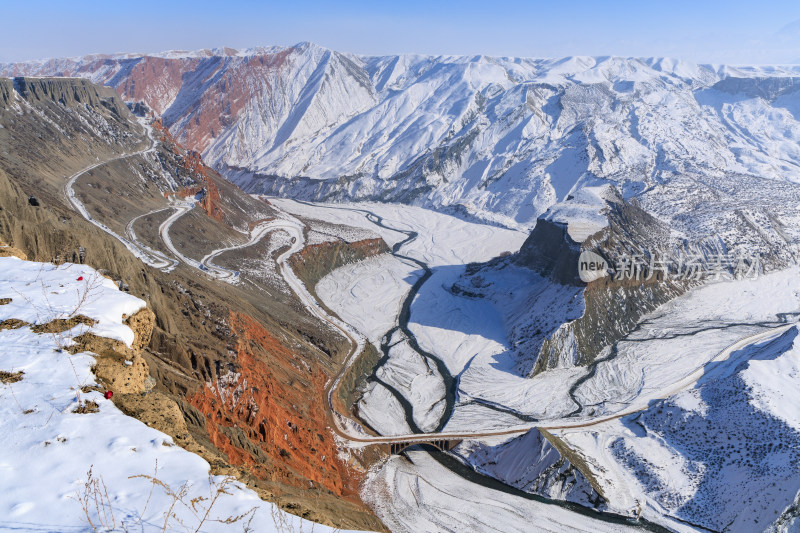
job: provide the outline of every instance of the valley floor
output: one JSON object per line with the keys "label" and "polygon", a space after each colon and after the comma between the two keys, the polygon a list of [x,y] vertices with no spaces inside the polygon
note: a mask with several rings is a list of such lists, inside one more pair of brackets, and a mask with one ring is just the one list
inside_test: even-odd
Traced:
{"label": "valley floor", "polygon": [[[550,294],[542,279],[523,268],[507,268],[493,283],[491,298],[467,298],[449,289],[469,265],[519,248],[526,235],[514,231],[472,223],[414,207],[379,204],[316,205],[280,199],[269,200],[292,214],[366,228],[382,235],[390,246],[400,243],[393,255],[386,254],[340,268],[319,281],[315,291],[325,304],[385,353],[358,404],[360,418],[383,435],[429,431],[482,433],[517,427],[545,427],[586,461],[584,465],[606,497],[609,511],[641,516],[676,530],[726,527],[711,515],[714,497],[735,509],[738,499],[752,500],[753,491],[767,488],[749,483],[723,490],[729,471],[711,472],[698,463],[700,455],[686,451],[690,439],[665,441],[659,435],[643,438],[634,421],[675,403],[698,413],[699,420],[719,406],[685,405],[696,391],[710,390],[722,367],[723,376],[737,374],[759,346],[790,334],[800,312],[800,291],[797,268],[762,276],[755,280],[721,281],[695,289],[645,317],[634,331],[600,355],[613,357],[592,367],[555,368],[530,378],[516,374],[508,332],[508,308],[524,304],[520,295],[536,290],[541,304],[530,309],[533,314],[564,313],[545,304],[565,296]],[[524,531],[523,523],[534,523],[543,531],[563,529],[561,513],[571,516],[571,525],[597,531],[626,527],[578,517],[568,509],[529,502],[514,504],[483,485],[469,482],[416,450],[406,458],[392,457],[372,473],[366,492],[384,522],[397,530],[447,530],[457,523],[459,531]],[[800,488],[800,475],[793,460],[778,496],[769,508],[730,514],[729,529],[743,531],[766,522],[788,512]],[[763,386],[761,394],[742,397],[742,407],[751,406],[771,419],[786,412],[786,398],[777,401]],[[660,472],[657,484],[651,469],[632,466],[652,456],[685,469],[701,469],[702,474]],[[515,437],[479,437],[484,450],[498,449]],[[402,331],[403,303],[411,290],[417,290],[409,307],[408,334]],[[464,459],[486,469],[471,452],[475,445],[464,444],[455,451]],[[783,431],[791,443],[800,444],[793,414]],[[736,467],[752,473],[769,467],[762,463],[756,468],[745,459]],[[446,416],[448,386],[456,391],[451,414]],[[516,466],[534,466],[538,457],[517,457]],[[791,370],[789,381],[796,387],[799,374]]]}

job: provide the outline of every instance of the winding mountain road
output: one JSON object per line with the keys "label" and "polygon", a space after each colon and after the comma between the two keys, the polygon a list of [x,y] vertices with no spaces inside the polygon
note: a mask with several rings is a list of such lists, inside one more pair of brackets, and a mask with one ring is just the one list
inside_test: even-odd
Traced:
{"label": "winding mountain road", "polygon": [[[434,438],[447,439],[471,439],[522,434],[534,428],[550,430],[591,427],[644,410],[652,400],[666,398],[694,385],[702,375],[707,364],[727,359],[734,350],[787,330],[793,324],[783,325],[740,339],[682,379],[656,394],[652,394],[617,413],[588,420],[564,418],[544,421],[528,422],[500,430],[473,432],[452,432],[442,431],[385,436],[371,436],[360,423],[335,409],[333,398],[345,374],[363,351],[368,340],[350,325],[328,314],[293,271],[288,262],[290,256],[303,249],[305,242],[303,232],[304,224],[288,213],[281,211],[283,218],[264,222],[253,228],[246,243],[212,251],[199,261],[187,257],[179,251],[172,241],[169,234],[172,225],[194,207],[195,202],[187,200],[140,215],[128,222],[125,236],[119,235],[101,222],[93,218],[75,193],[73,186],[80,177],[92,170],[115,161],[151,153],[156,149],[156,142],[149,127],[147,133],[150,143],[147,148],[92,164],[70,176],[64,188],[65,199],[87,220],[118,240],[136,256],[152,267],[167,271],[173,269],[182,262],[222,281],[236,282],[239,276],[238,272],[215,264],[213,260],[223,253],[254,245],[272,231],[285,231],[293,237],[292,245],[277,258],[279,272],[295,294],[309,311],[344,336],[352,346],[338,374],[330,379],[326,387],[327,407],[332,428],[339,437],[355,443],[378,444],[424,441]],[[160,238],[177,260],[145,245],[136,238],[133,225],[140,218],[169,209],[175,210],[159,227]],[[416,238],[416,233],[388,226],[378,214],[362,209],[348,209],[363,213],[370,222],[384,228],[406,234],[407,238],[394,245],[392,252],[404,258],[412,260],[427,272],[431,271],[423,261],[399,254],[401,249]],[[408,316],[411,301],[427,277],[422,277],[405,298],[403,309]],[[449,406],[439,425],[439,430],[445,425],[452,411],[453,385],[452,380],[448,387]],[[424,352],[422,356],[433,360],[439,369],[446,368],[435,355]],[[413,334],[401,322],[400,329],[416,344]],[[443,378],[450,375],[445,371]],[[335,209],[328,206],[314,206]]]}
{"label": "winding mountain road", "polygon": [[169,235],[169,231],[174,222],[187,213],[195,206],[193,201],[184,200],[176,203],[169,207],[176,210],[159,226],[159,234],[164,244],[181,262],[198,269],[202,270],[200,262],[185,256],[175,247]]}
{"label": "winding mountain road", "polygon": [[[437,356],[421,350],[408,326],[411,302],[421,287],[430,276],[432,270],[423,261],[400,254],[402,248],[416,238],[416,233],[388,226],[378,214],[359,209],[350,209],[362,212],[373,224],[406,234],[407,238],[394,246],[392,252],[400,257],[411,260],[427,273],[416,282],[405,298],[397,326],[408,338],[413,347],[424,357],[433,361],[446,383],[447,408],[435,432],[382,436],[370,435],[359,422],[336,410],[334,398],[343,378],[364,350],[368,340],[349,324],[329,314],[295,274],[288,261],[291,256],[305,248],[304,223],[280,209],[282,218],[260,223],[251,230],[247,243],[214,250],[198,261],[187,257],[179,251],[170,238],[170,230],[173,224],[194,207],[195,202],[187,200],[140,215],[128,222],[125,236],[119,235],[104,224],[92,218],[83,204],[76,196],[73,187],[77,180],[91,170],[114,161],[145,154],[155,150],[155,141],[148,129],[151,144],[148,148],[95,163],[72,175],[64,187],[65,198],[84,218],[118,240],[146,264],[167,271],[173,269],[182,262],[219,280],[234,283],[238,282],[239,272],[215,264],[214,260],[224,253],[254,245],[273,231],[284,231],[292,237],[291,245],[277,257],[276,262],[281,276],[310,313],[344,336],[350,344],[350,350],[338,373],[329,380],[325,389],[327,400],[326,411],[332,431],[339,437],[354,444],[380,444],[425,442],[435,439],[450,439],[457,440],[519,435],[536,428],[550,431],[586,428],[596,426],[645,410],[653,400],[664,399],[693,386],[704,375],[707,364],[727,360],[732,353],[748,345],[782,333],[795,325],[784,323],[742,338],[733,343],[680,380],[657,392],[636,400],[619,412],[589,419],[564,418],[525,422],[515,426],[489,431],[441,431],[448,421],[453,408],[455,393],[455,384],[443,362]],[[142,217],[170,209],[175,210],[159,227],[159,234],[164,244],[177,260],[138,241],[134,229],[135,222]],[[587,368],[587,379],[595,369]]]}
{"label": "winding mountain road", "polygon": [[210,272],[213,272],[218,279],[226,280],[238,278],[239,272],[214,264],[213,259],[225,252],[245,248],[254,245],[271,232],[280,230],[285,231],[294,239],[293,243],[288,252],[287,258],[302,248],[297,248],[298,243],[302,243],[303,227],[301,223],[295,221],[276,219],[260,223],[253,228],[250,233],[248,242],[242,244],[219,249],[213,251],[202,258],[200,262],[203,268]]}
{"label": "winding mountain road", "polygon": [[[154,152],[156,148],[156,143],[150,127],[145,126],[146,133],[149,141],[149,147],[135,152],[120,155],[88,166],[69,177],[64,187],[64,197],[71,206],[87,220],[122,243],[125,247],[146,264],[155,268],[164,270],[174,268],[175,263],[160,252],[155,251],[133,239],[123,237],[101,222],[93,218],[74,191],[73,186],[80,177],[92,170],[115,161],[121,160]],[[132,233],[132,220],[128,225],[129,233]]]}
{"label": "winding mountain road", "polygon": [[168,207],[160,208],[138,216],[130,220],[126,226],[126,234],[129,240],[137,246],[153,255],[153,256],[160,257],[168,265],[165,267],[156,267],[165,271],[169,271],[175,268],[180,263],[177,260],[170,258],[158,250],[154,250],[140,242],[137,238],[134,229],[135,223],[141,218],[170,209],[173,207]]}

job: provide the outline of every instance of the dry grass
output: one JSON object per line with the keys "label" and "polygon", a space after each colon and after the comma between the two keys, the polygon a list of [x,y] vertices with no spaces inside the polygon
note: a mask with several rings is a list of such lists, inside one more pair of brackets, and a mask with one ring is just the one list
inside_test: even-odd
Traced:
{"label": "dry grass", "polygon": [[18,329],[29,325],[28,323],[21,320],[12,318],[13,319],[8,319],[0,322],[0,331],[8,329]]}
{"label": "dry grass", "polygon": [[[186,482],[178,488],[174,488],[158,478],[156,464],[156,476],[142,475],[132,476],[131,479],[144,479],[152,484],[151,492],[145,505],[145,510],[149,503],[153,488],[160,487],[168,497],[170,503],[169,508],[165,511],[162,532],[166,532],[172,526],[177,525],[189,532],[198,533],[205,524],[212,523],[227,525],[242,524],[247,532],[257,507],[237,516],[230,516],[223,518],[212,518],[212,510],[219,499],[226,495],[231,495],[228,489],[237,480],[231,476],[227,476],[218,481],[209,475],[209,497],[199,496],[188,500],[190,485]],[[188,523],[180,519],[176,512],[176,508],[183,508],[190,512],[191,519]]]}
{"label": "dry grass", "polygon": [[[163,513],[164,520],[161,526],[162,533],[177,530],[184,530],[188,533],[199,533],[203,527],[214,523],[238,529],[240,525],[245,533],[252,533],[251,525],[256,507],[240,515],[221,518],[212,518],[212,511],[219,499],[232,493],[227,489],[236,481],[231,477],[226,477],[219,480],[209,477],[209,497],[200,496],[189,499],[190,486],[188,482],[175,488],[158,478],[158,466],[157,461],[153,475],[140,475],[132,476],[128,479],[143,479],[152,484],[148,496],[141,511],[129,516],[120,525],[116,522],[107,488],[101,476],[95,477],[92,466],[88,472],[83,488],[70,498],[78,502],[91,529],[96,532],[120,530],[125,532],[137,530],[142,525],[142,521],[152,500],[156,487],[164,491],[167,497],[168,506]],[[178,518],[178,508],[189,511],[188,515],[181,513],[185,519]]]}
{"label": "dry grass", "polygon": [[22,380],[22,375],[25,373],[21,371],[15,372],[8,372],[0,370],[0,383],[7,384],[14,383],[18,382]]}
{"label": "dry grass", "polygon": [[102,477],[98,478],[93,476],[93,465],[89,470],[87,476],[87,480],[84,484],[83,490],[73,497],[81,506],[89,525],[94,532],[103,531],[110,531],[116,529],[116,521],[107,489]]}
{"label": "dry grass", "polygon": [[95,401],[87,400],[80,403],[78,407],[72,412],[80,414],[86,414],[95,413],[99,411],[99,405]]}
{"label": "dry grass", "polygon": [[79,324],[88,326],[92,326],[96,324],[96,321],[84,315],[76,315],[66,319],[55,319],[44,324],[32,326],[31,329],[34,333],[40,334],[49,333],[62,333],[71,329]]}

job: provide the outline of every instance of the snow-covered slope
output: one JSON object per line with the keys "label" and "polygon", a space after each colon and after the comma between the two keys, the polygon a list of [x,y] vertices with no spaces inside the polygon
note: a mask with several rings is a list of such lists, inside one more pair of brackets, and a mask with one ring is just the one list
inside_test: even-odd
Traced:
{"label": "snow-covered slope", "polygon": [[[118,291],[114,283],[84,265],[37,263],[6,256],[0,262],[0,460],[0,531],[177,531],[194,530],[202,525],[202,531],[232,531],[247,525],[257,531],[331,530],[284,513],[235,481],[218,476],[210,476],[208,462],[174,444],[172,438],[125,415],[92,386],[97,382],[92,370],[95,360],[90,352],[68,353],[74,337],[87,332],[124,342],[129,347],[135,335],[122,319],[145,307],[142,300]],[[92,326],[80,324],[62,333],[36,333],[30,326],[18,327],[11,318],[37,325],[81,315],[97,322]],[[236,517],[243,517],[234,523],[225,523]]]}
{"label": "snow-covered slope", "polygon": [[566,442],[582,453],[595,458],[590,463],[603,465],[600,478],[614,501],[672,516],[706,530],[739,532],[762,531],[796,531],[800,491],[800,421],[795,397],[800,373],[800,352],[797,341],[798,328],[778,328],[771,336],[761,337],[733,353],[729,360],[708,365],[696,386],[661,401],[652,402],[647,410],[595,428],[594,432],[567,430],[562,433]]}
{"label": "snow-covered slope", "polygon": [[[173,52],[150,56],[100,56],[0,65],[0,75],[80,75],[113,86],[129,100],[145,100],[185,144],[202,152],[207,161],[252,192],[266,192],[317,199],[393,200],[455,210],[509,225],[530,226],[550,205],[567,197],[576,186],[615,183],[626,197],[643,195],[653,209],[692,228],[701,219],[709,198],[731,203],[741,198],[739,183],[756,192],[765,179],[776,181],[769,188],[800,182],[800,84],[800,70],[793,68],[739,68],[691,64],[665,59],[571,57],[562,59],[432,56],[361,57],[305,43],[286,48]],[[755,210],[775,196],[758,194]]]}
{"label": "snow-covered slope", "polygon": [[372,503],[381,519],[392,531],[411,532],[429,532],[452,531],[467,533],[525,533],[534,531],[544,533],[561,533],[566,531],[584,533],[620,533],[642,530],[634,524],[621,521],[606,522],[598,520],[592,511],[577,514],[560,506],[496,490],[489,490],[454,473],[424,451],[409,451],[406,458],[393,456],[388,459],[380,470],[368,480],[367,488],[370,494],[377,495],[392,494],[391,503],[377,496]]}

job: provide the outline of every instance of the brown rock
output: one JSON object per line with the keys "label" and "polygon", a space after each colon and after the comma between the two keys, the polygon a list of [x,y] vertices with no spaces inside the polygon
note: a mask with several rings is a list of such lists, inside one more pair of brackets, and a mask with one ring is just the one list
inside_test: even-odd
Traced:
{"label": "brown rock", "polygon": [[21,381],[23,376],[24,372],[20,371],[14,372],[0,371],[0,383],[7,384],[11,383],[15,383]]}
{"label": "brown rock", "polygon": [[113,399],[114,404],[124,413],[141,421],[147,425],[172,437],[176,445],[201,456],[215,467],[215,475],[231,475],[235,473],[235,469],[219,467],[224,464],[223,458],[197,443],[190,433],[183,415],[176,402],[169,396],[160,392],[151,392],[147,394],[114,394]]}
{"label": "brown rock", "polygon": [[27,255],[21,250],[17,248],[0,241],[0,257],[16,257],[23,260],[27,260]]}
{"label": "brown rock", "polygon": [[132,350],[137,353],[141,353],[143,349],[149,345],[151,340],[153,330],[155,323],[155,314],[148,308],[144,308],[125,319],[124,323],[134,331],[134,340],[132,344]]}
{"label": "brown rock", "polygon": [[145,381],[149,375],[149,368],[143,357],[137,354],[130,359],[112,350],[105,350],[96,356],[96,364],[93,369],[94,373],[107,389],[117,394],[143,393],[146,389]]}
{"label": "brown rock", "polygon": [[0,331],[8,329],[18,329],[29,325],[28,323],[21,320],[12,318],[13,319],[8,319],[0,322]]}

